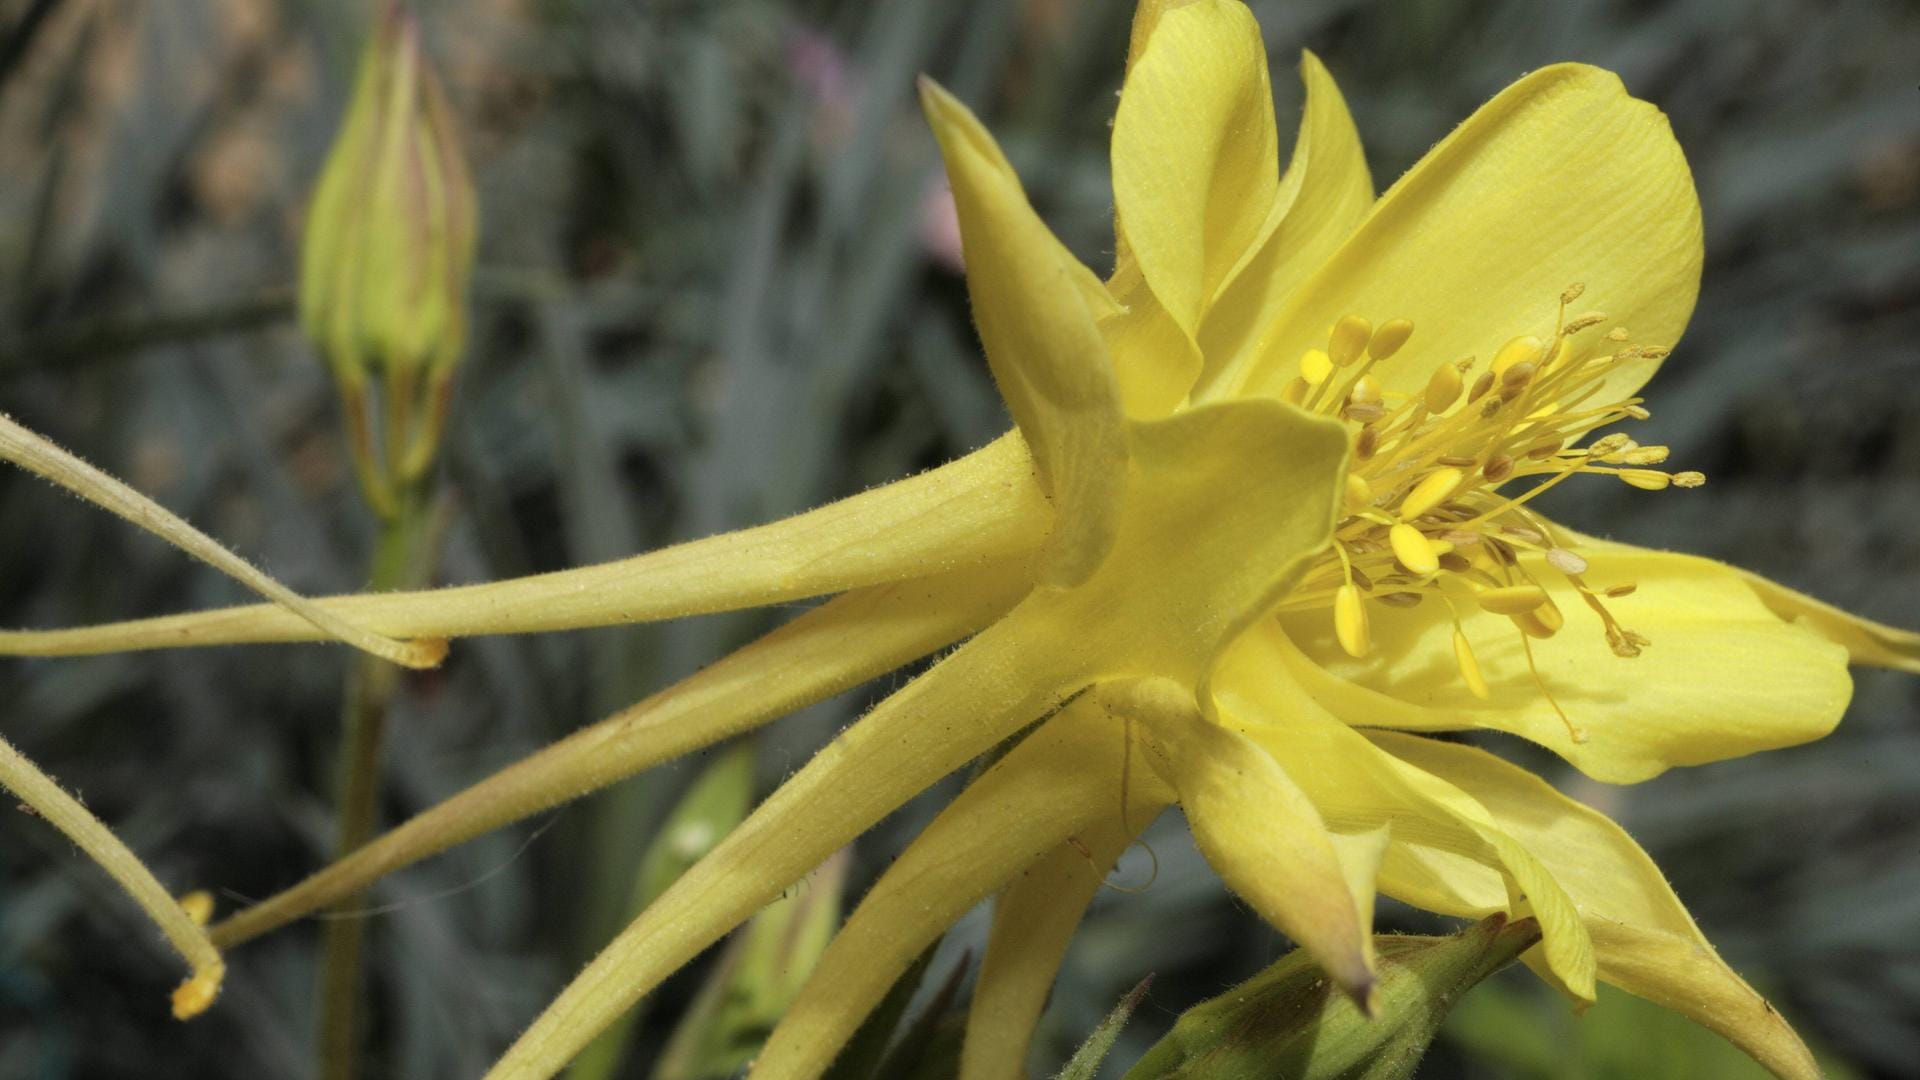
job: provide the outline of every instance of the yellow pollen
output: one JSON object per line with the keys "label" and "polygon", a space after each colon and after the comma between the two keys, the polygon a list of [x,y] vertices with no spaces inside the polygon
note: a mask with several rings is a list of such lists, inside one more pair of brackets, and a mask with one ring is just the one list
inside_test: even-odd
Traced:
{"label": "yellow pollen", "polygon": [[1520,585],[1489,588],[1477,594],[1476,600],[1483,609],[1494,614],[1519,615],[1531,613],[1547,604],[1549,599],[1544,590],[1538,586]]}
{"label": "yellow pollen", "polygon": [[1319,349],[1309,349],[1302,353],[1299,364],[1301,376],[1308,384],[1317,385],[1325,381],[1333,371],[1334,363],[1327,352]]}
{"label": "yellow pollen", "polygon": [[1374,330],[1367,347],[1368,355],[1376,361],[1388,359],[1400,349],[1410,337],[1414,329],[1413,323],[1409,320],[1402,318],[1387,321]]}
{"label": "yellow pollen", "polygon": [[1667,446],[1645,446],[1635,448],[1621,453],[1620,460],[1626,464],[1638,466],[1656,465],[1665,461],[1671,452]]}
{"label": "yellow pollen", "polygon": [[1435,370],[1428,383],[1424,395],[1425,405],[1429,412],[1436,414],[1444,413],[1458,398],[1462,389],[1462,380],[1458,368],[1452,364],[1443,364]]}
{"label": "yellow pollen", "polygon": [[1579,299],[1585,292],[1586,284],[1576,282],[1568,286],[1561,294],[1559,302],[1563,305],[1570,305]]}
{"label": "yellow pollen", "polygon": [[1448,499],[1458,487],[1464,475],[1459,468],[1441,468],[1431,473],[1414,486],[1403,501],[1400,510],[1403,518],[1411,519],[1419,517]]}
{"label": "yellow pollen", "polygon": [[1453,644],[1456,660],[1463,680],[1472,694],[1481,701],[1490,698],[1489,690],[1467,638],[1461,630],[1456,628],[1453,637]]}
{"label": "yellow pollen", "polygon": [[1666,489],[1672,482],[1672,477],[1667,473],[1646,469],[1622,469],[1617,474],[1621,480],[1632,486],[1643,490],[1656,491]]}
{"label": "yellow pollen", "polygon": [[1672,479],[1674,486],[1682,488],[1696,488],[1702,486],[1706,480],[1705,475],[1701,472],[1689,470],[1673,474]]}
{"label": "yellow pollen", "polygon": [[1368,620],[1361,595],[1353,584],[1344,584],[1336,590],[1333,611],[1336,638],[1344,651],[1354,658],[1364,658],[1370,649],[1370,640]]}
{"label": "yellow pollen", "polygon": [[1560,332],[1563,337],[1569,337],[1604,322],[1608,317],[1605,313],[1597,312],[1589,312],[1580,316],[1564,325]]}
{"label": "yellow pollen", "polygon": [[190,978],[174,990],[171,1001],[173,1014],[177,1020],[188,1020],[205,1011],[218,996],[224,975],[224,965],[217,965],[196,971]]}
{"label": "yellow pollen", "polygon": [[1539,337],[1531,335],[1522,335],[1511,339],[1501,346],[1495,355],[1491,364],[1491,371],[1496,376],[1504,376],[1508,370],[1521,363],[1536,363],[1543,354],[1544,344]]}
{"label": "yellow pollen", "polygon": [[1350,314],[1339,319],[1330,333],[1328,354],[1335,365],[1345,367],[1359,359],[1372,337],[1372,325],[1366,318]]}
{"label": "yellow pollen", "polygon": [[1408,571],[1422,576],[1434,573],[1439,569],[1438,555],[1422,533],[1410,525],[1402,523],[1392,526],[1389,532],[1389,542],[1395,556]]}

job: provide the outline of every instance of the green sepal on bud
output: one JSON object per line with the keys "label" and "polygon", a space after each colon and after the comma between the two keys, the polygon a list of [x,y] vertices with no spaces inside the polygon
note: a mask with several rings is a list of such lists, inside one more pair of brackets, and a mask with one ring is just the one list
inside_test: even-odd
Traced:
{"label": "green sepal on bud", "polygon": [[[465,346],[468,286],[474,259],[477,219],[473,185],[444,91],[421,51],[418,24],[397,2],[380,18],[362,54],[348,111],[326,161],[308,212],[302,244],[300,307],[301,324],[333,369],[347,408],[349,431],[364,486],[377,509],[391,510],[393,487],[417,480],[431,461],[443,424],[451,370]],[[367,401],[368,375],[378,376],[384,401],[377,411]],[[380,450],[373,448],[375,424],[381,426]]]}
{"label": "green sepal on bud", "polygon": [[1377,1008],[1369,1019],[1298,949],[1250,980],[1184,1013],[1171,1032],[1157,1044],[1126,1074],[1127,1080],[1270,1080],[1403,1080],[1410,1077],[1450,1009],[1474,985],[1504,967],[1541,939],[1538,924],[1530,918],[1510,922],[1505,915],[1494,915],[1455,934],[1442,937],[1377,935]]}

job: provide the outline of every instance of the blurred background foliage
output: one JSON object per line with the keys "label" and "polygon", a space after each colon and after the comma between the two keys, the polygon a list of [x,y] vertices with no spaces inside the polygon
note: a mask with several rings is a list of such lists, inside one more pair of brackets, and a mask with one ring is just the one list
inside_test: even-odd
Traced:
{"label": "blurred background foliage", "polygon": [[[936,161],[910,89],[928,71],[984,113],[1054,228],[1095,268],[1111,263],[1106,144],[1131,5],[1117,0],[421,0],[428,41],[461,116],[482,196],[474,329],[447,446],[446,581],[484,580],[599,560],[778,516],[954,456],[1006,426],[970,328]],[[1253,4],[1270,42],[1282,128],[1298,113],[1297,49],[1318,50],[1345,89],[1382,188],[1482,100],[1527,69],[1566,58],[1606,65],[1671,116],[1705,204],[1708,259],[1699,315],[1653,390],[1650,441],[1712,477],[1706,490],[1653,497],[1587,484],[1556,505],[1572,525],[1727,558],[1883,620],[1920,618],[1920,100],[1913,67],[1920,8],[1902,0],[1277,1]],[[289,318],[299,220],[343,101],[370,4],[319,0],[0,0],[0,407],[123,477],[308,593],[354,589],[373,534],[344,459],[332,386]],[[1617,789],[1585,781],[1519,744],[1499,744],[1622,821],[1657,857],[1712,939],[1817,1042],[1860,1076],[1911,1076],[1920,1039],[1920,685],[1864,672],[1849,719],[1827,741]],[[0,664],[6,735],[83,795],[173,885],[216,889],[224,909],[292,882],[323,859],[343,650],[266,647]],[[404,872],[376,889],[372,1077],[474,1077],[627,913],[642,852],[705,758],[681,763]],[[188,1026],[166,1017],[173,963],[117,894],[49,831],[18,820],[0,829],[0,1077],[307,1076],[316,927],[310,922],[238,951],[220,1007]],[[387,815],[390,821],[710,660],[765,624],[752,613],[663,626],[462,642],[444,669],[409,680],[390,731]],[[1266,966],[1286,945],[1220,888],[1172,819],[1150,833],[1160,870],[1143,893],[1102,895],[1068,960],[1033,1061],[1049,1074],[1144,973],[1158,976],[1108,1064],[1115,1076],[1185,1008]],[[0,624],[51,627],[234,602],[236,587],[125,526],[12,471],[0,473]],[[1546,1078],[1745,1075],[1689,1027],[1609,997],[1580,1024],[1511,972],[1468,999],[1422,1076]],[[774,726],[757,746],[761,794],[887,685],[851,694]],[[855,847],[846,886],[856,897],[951,788],[902,811]],[[646,1076],[703,973],[671,981],[638,1026],[623,1076]],[[934,957],[923,998],[985,937],[976,911]],[[1384,926],[1432,932],[1439,923],[1387,904]],[[1117,877],[1147,881],[1138,850]]]}

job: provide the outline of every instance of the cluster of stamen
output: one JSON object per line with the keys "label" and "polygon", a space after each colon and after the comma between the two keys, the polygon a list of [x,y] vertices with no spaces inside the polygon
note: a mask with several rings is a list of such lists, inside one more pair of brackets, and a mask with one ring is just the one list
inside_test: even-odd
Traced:
{"label": "cluster of stamen", "polygon": [[[1368,605],[1413,606],[1432,599],[1447,605],[1453,618],[1455,656],[1461,679],[1471,693],[1484,700],[1490,693],[1459,615],[1464,604],[1510,619],[1520,639],[1534,682],[1578,743],[1587,737],[1554,699],[1534,663],[1532,640],[1554,637],[1566,619],[1535,574],[1543,567],[1562,577],[1599,619],[1608,645],[1621,658],[1635,657],[1651,642],[1618,621],[1607,603],[1634,592],[1631,582],[1602,587],[1588,583],[1588,560],[1556,542],[1552,529],[1527,507],[1534,498],[1576,474],[1610,474],[1638,489],[1692,488],[1705,482],[1700,472],[1663,472],[1668,447],[1640,445],[1623,433],[1608,434],[1581,448],[1572,445],[1598,427],[1649,416],[1639,398],[1597,402],[1609,374],[1625,363],[1661,360],[1669,349],[1632,343],[1624,327],[1600,331],[1609,318],[1601,313],[1567,314],[1585,290],[1578,283],[1563,291],[1552,336],[1521,335],[1504,343],[1482,370],[1473,357],[1439,363],[1422,392],[1402,395],[1384,390],[1372,370],[1407,345],[1415,327],[1404,318],[1374,325],[1359,315],[1344,316],[1330,329],[1327,348],[1307,350],[1283,397],[1308,410],[1340,417],[1354,425],[1354,445],[1341,518],[1329,557],[1311,570],[1286,606],[1290,609],[1331,609],[1336,640],[1348,654],[1362,658],[1371,650]],[[1515,495],[1499,493],[1510,482],[1538,479]]]}

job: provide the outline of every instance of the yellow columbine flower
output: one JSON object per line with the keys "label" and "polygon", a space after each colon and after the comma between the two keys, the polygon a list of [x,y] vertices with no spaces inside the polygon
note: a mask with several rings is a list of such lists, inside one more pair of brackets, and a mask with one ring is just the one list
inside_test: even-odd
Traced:
{"label": "yellow columbine flower", "polygon": [[[982,897],[1001,892],[970,1018],[963,1077],[1015,1076],[1069,935],[1114,858],[1161,808],[1180,802],[1200,847],[1227,883],[1364,1002],[1375,891],[1450,915],[1531,914],[1545,933],[1532,966],[1579,1001],[1603,980],[1693,1016],[1786,1078],[1818,1071],[1786,1023],[1715,955],[1645,854],[1613,823],[1490,753],[1410,733],[1481,728],[1515,733],[1555,750],[1592,777],[1615,782],[1819,737],[1838,721],[1849,694],[1847,659],[1920,671],[1920,642],[1708,560],[1590,540],[1534,514],[1530,497],[1579,473],[1610,473],[1639,488],[1694,485],[1697,474],[1658,471],[1664,452],[1613,434],[1576,446],[1595,427],[1646,415],[1634,394],[1676,341],[1693,306],[1701,264],[1699,210],[1685,162],[1662,117],[1603,70],[1568,64],[1533,72],[1485,105],[1377,201],[1345,106],[1323,67],[1306,56],[1307,109],[1288,169],[1280,171],[1263,46],[1251,14],[1231,0],[1147,1],[1139,10],[1112,142],[1120,267],[1103,284],[1041,224],[992,138],[958,102],[928,83],[922,96],[955,192],[978,331],[1018,430],[956,463],[787,520],[609,564],[489,585],[328,601],[333,611],[392,636],[517,632],[638,621],[843,593],[693,677],[512,766],[213,931],[230,946],[350,893],[395,867],[816,701],[956,642],[965,642],[838,737],[623,932],[506,1053],[495,1077],[548,1076],[633,1001],[894,808],[993,746],[1028,731],[902,854],[854,912],[757,1062],[756,1077],[814,1076],[915,955]],[[47,653],[318,637],[296,615],[258,607],[0,639],[0,648]]]}

